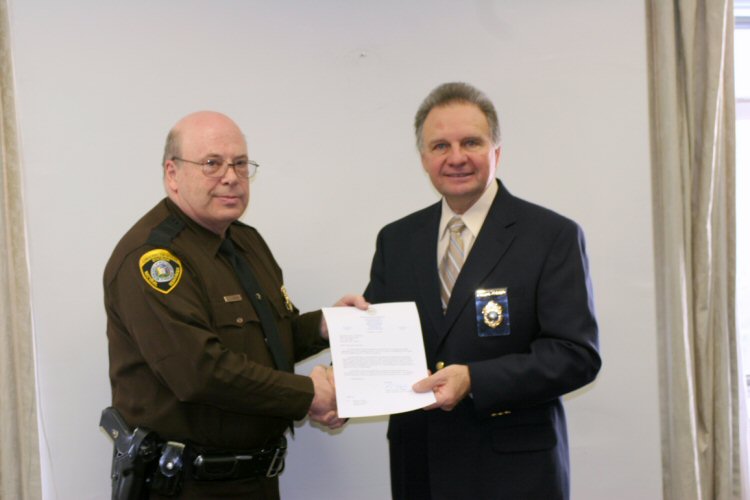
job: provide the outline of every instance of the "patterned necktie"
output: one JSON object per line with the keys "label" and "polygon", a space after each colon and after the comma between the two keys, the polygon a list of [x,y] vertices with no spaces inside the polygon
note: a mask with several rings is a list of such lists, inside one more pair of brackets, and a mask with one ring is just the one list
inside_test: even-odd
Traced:
{"label": "patterned necktie", "polygon": [[454,285],[464,261],[464,249],[463,240],[461,234],[466,227],[460,217],[455,216],[448,222],[448,229],[450,233],[450,238],[449,243],[439,267],[439,272],[441,284],[441,300],[444,313],[447,308],[450,296]]}

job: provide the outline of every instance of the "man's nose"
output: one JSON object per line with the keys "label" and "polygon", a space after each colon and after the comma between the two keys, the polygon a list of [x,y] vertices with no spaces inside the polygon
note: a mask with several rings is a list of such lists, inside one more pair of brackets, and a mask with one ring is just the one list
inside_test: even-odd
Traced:
{"label": "man's nose", "polygon": [[452,165],[459,165],[465,163],[466,159],[466,153],[460,145],[452,145],[449,152],[447,159],[448,163]]}
{"label": "man's nose", "polygon": [[229,163],[226,167],[226,171],[222,177],[222,182],[229,183],[234,183],[238,182],[240,178],[235,171],[234,164]]}

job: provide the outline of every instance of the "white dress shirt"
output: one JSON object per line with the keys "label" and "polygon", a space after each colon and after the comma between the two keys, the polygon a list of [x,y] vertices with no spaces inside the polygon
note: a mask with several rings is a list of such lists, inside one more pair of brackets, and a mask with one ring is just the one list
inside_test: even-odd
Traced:
{"label": "white dress shirt", "polygon": [[463,214],[456,214],[449,206],[444,197],[442,200],[442,211],[439,226],[439,235],[437,249],[438,263],[440,263],[451,239],[447,227],[450,220],[455,216],[459,216],[466,226],[461,234],[463,242],[464,252],[464,262],[465,262],[477,236],[482,227],[491,206],[498,191],[498,187],[497,182],[493,179],[478,200]]}

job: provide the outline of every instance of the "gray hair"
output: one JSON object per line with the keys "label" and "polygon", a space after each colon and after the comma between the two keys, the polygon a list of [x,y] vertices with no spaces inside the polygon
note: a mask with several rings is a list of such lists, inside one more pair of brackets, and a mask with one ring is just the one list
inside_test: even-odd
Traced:
{"label": "gray hair", "polygon": [[417,146],[420,151],[423,146],[422,132],[425,120],[431,110],[436,107],[446,106],[453,103],[466,103],[476,105],[487,119],[491,138],[494,146],[498,146],[500,142],[500,127],[496,111],[490,99],[480,90],[466,83],[460,82],[450,82],[441,85],[432,90],[422,102],[415,116],[414,125]]}
{"label": "gray hair", "polygon": [[165,145],[162,163],[162,166],[165,166],[166,162],[176,156],[180,156],[179,146],[180,140],[180,135],[176,128],[172,128],[168,134]]}

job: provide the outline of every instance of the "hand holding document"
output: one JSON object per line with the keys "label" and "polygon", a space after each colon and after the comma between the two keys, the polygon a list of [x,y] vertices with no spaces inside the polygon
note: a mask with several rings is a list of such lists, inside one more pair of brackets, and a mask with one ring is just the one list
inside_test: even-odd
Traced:
{"label": "hand holding document", "polygon": [[415,302],[373,304],[365,311],[351,307],[322,308],[327,325],[335,374],[335,387],[339,418],[374,416],[403,412],[425,407],[436,402],[433,392],[415,393],[411,386],[428,374],[419,318]]}

